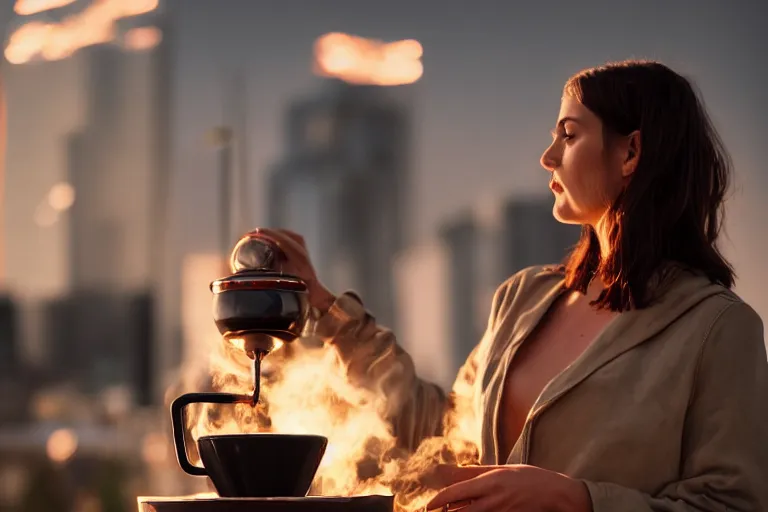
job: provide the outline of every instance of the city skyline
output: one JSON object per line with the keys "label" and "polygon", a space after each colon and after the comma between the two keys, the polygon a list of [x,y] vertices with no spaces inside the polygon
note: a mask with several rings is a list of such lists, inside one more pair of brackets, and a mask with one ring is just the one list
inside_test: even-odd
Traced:
{"label": "city skyline", "polygon": [[[474,3],[469,17],[461,2],[441,2],[439,10],[431,3],[390,2],[382,4],[345,1],[312,3],[297,10],[277,2],[220,1],[214,9],[206,1],[173,2],[175,56],[172,179],[172,245],[181,253],[214,251],[217,243],[215,152],[204,141],[206,132],[222,118],[222,90],[231,75],[242,69],[248,80],[249,161],[251,168],[251,224],[266,222],[264,179],[269,166],[280,157],[286,104],[316,87],[319,79],[311,74],[312,42],[321,35],[334,30],[387,40],[415,38],[424,46],[424,76],[413,86],[415,145],[411,194],[414,210],[409,220],[416,242],[434,236],[441,220],[479,201],[510,195],[547,195],[546,174],[537,163],[557,111],[562,83],[574,71],[609,60],[631,57],[658,58],[695,81],[734,160],[736,172],[723,245],[741,277],[736,288],[765,317],[768,303],[758,284],[766,275],[760,260],[767,243],[759,221],[765,213],[760,192],[768,187],[768,174],[761,169],[760,136],[768,127],[758,112],[767,97],[762,87],[767,70],[760,53],[767,40],[759,21],[767,8],[757,3],[743,2],[738,10],[718,3],[679,2],[672,7],[655,1],[629,7],[593,1],[542,6]],[[47,190],[31,170],[13,167],[41,141],[54,141],[81,116],[81,102],[71,66],[63,62],[25,68],[4,65],[9,100],[9,186]],[[9,245],[34,247],[48,235],[43,231],[25,235],[27,241],[9,239]],[[23,251],[7,262],[12,275],[25,275]],[[18,89],[31,86],[40,95],[47,95],[46,104],[29,105],[33,91]],[[18,23],[8,5],[0,21]],[[55,157],[48,157],[43,165],[55,165]],[[55,91],[45,85],[57,83]]]}

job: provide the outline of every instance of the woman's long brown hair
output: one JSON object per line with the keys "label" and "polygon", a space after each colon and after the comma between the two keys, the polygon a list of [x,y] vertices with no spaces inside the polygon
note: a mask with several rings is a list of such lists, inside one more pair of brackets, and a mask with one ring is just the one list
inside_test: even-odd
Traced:
{"label": "woman's long brown hair", "polygon": [[607,149],[616,137],[627,136],[637,129],[640,133],[641,149],[637,167],[628,184],[606,214],[610,250],[606,258],[602,260],[597,236],[592,226],[583,226],[580,240],[565,261],[566,287],[585,293],[592,278],[599,276],[607,286],[593,304],[596,308],[620,311],[645,307],[653,295],[653,283],[659,283],[666,269],[677,264],[702,273],[712,281],[729,288],[733,285],[734,271],[716,246],[724,215],[723,204],[731,172],[731,161],[700,100],[689,81],[660,63],[649,61],[624,61],[582,71],[569,79],[563,94],[573,96],[601,119]]}

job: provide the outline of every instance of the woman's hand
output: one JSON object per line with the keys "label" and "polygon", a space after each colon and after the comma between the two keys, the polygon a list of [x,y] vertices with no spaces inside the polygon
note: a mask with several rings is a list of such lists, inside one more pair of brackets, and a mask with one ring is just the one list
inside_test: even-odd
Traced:
{"label": "woman's hand", "polygon": [[273,241],[280,249],[285,257],[282,262],[282,272],[296,276],[307,284],[310,305],[325,313],[335,300],[335,296],[320,283],[310,259],[304,239],[301,235],[285,229],[275,229],[257,228],[246,235],[257,235]]}
{"label": "woman's hand", "polygon": [[527,465],[475,466],[462,466],[440,465],[425,479],[435,486],[443,487],[427,505],[425,510],[460,510],[464,512],[503,512],[522,511],[526,512],[551,511],[574,512],[592,512],[591,500],[586,486],[581,482],[562,474]]}

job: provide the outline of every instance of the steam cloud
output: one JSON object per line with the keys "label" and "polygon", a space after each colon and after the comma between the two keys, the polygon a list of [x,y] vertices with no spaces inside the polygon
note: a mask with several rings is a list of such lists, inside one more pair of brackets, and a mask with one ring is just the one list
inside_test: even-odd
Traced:
{"label": "steam cloud", "polygon": [[[304,341],[289,344],[267,356],[262,364],[261,402],[256,408],[247,405],[225,406],[207,404],[189,408],[188,415],[189,436],[195,439],[202,435],[245,433],[261,433],[318,434],[328,437],[328,447],[310,491],[311,495],[346,496],[373,494],[394,494],[396,510],[402,512],[420,510],[435,493],[426,480],[430,470],[439,464],[477,464],[478,452],[476,442],[461,427],[469,413],[467,404],[455,404],[451,416],[445,419],[446,436],[425,439],[413,454],[399,446],[388,421],[382,417],[386,397],[377,396],[375,392],[352,385],[346,377],[344,367],[333,348]],[[242,351],[225,342],[219,342],[210,360],[211,387],[218,391],[241,393],[252,392],[250,361]]]}

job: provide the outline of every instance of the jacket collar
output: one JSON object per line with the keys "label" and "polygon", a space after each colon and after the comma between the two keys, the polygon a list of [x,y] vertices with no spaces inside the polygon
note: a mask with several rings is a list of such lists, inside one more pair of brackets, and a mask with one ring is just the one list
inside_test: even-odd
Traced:
{"label": "jacket collar", "polygon": [[[624,312],[616,316],[602,331],[580,357],[547,384],[534,405],[529,416],[529,421],[539,414],[543,408],[572,389],[600,368],[622,354],[650,339],[674,322],[689,310],[709,297],[726,291],[723,287],[712,283],[705,277],[679,268],[659,290],[657,299],[649,307]],[[534,324],[525,326],[520,330],[530,333],[543,315],[559,295],[564,281],[560,281],[543,292],[538,308],[543,308],[539,315],[531,315],[531,320],[536,319]]]}

